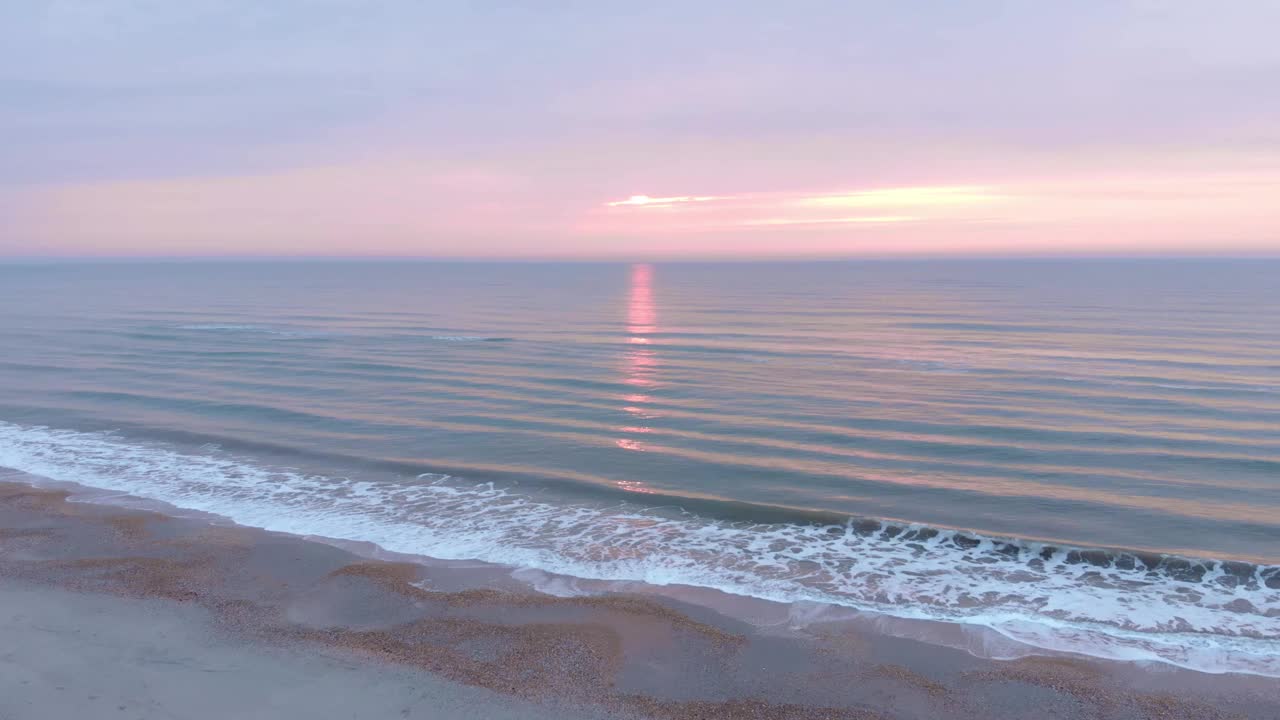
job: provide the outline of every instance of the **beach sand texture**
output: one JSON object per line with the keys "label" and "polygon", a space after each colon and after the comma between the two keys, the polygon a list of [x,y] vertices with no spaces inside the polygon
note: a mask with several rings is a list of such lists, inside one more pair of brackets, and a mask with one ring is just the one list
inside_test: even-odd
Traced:
{"label": "beach sand texture", "polygon": [[329,544],[246,528],[67,500],[67,493],[3,483],[0,501],[0,718],[103,717],[173,718],[596,717],[709,718],[1272,718],[1280,716],[1280,688],[1269,678],[1201,673],[1058,656],[1000,662],[980,659],[957,650],[834,624],[804,633],[773,632],[675,601],[628,594],[562,598],[492,587],[461,588],[434,567],[370,560]]}

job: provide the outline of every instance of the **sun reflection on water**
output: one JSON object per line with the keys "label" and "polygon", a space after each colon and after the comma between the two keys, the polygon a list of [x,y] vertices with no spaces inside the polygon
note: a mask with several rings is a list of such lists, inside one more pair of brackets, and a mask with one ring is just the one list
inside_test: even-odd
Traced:
{"label": "sun reflection on water", "polygon": [[[656,418],[649,392],[658,385],[657,372],[659,363],[651,335],[657,332],[656,308],[652,290],[653,267],[648,264],[636,264],[631,267],[627,319],[627,350],[624,357],[624,372],[623,383],[638,390],[624,396],[622,410],[630,416],[633,423],[618,429],[624,435],[614,441],[616,446],[627,451],[644,452],[646,448],[639,438],[653,430],[642,422]],[[617,481],[618,488],[632,492],[653,492],[637,481]]]}

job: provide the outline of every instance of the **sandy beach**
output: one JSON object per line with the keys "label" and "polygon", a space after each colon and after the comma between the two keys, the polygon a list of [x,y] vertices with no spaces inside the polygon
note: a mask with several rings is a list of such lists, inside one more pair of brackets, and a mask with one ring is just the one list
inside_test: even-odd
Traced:
{"label": "sandy beach", "polygon": [[57,717],[216,718],[231,717],[450,717],[843,718],[1258,718],[1280,717],[1280,683],[1256,676],[1220,675],[1061,656],[998,661],[980,659],[960,650],[869,631],[865,623],[813,625],[803,633],[753,625],[698,606],[638,593],[561,597],[514,590],[495,573],[462,575],[412,563],[378,561],[313,540],[114,506],[68,501],[68,493],[11,483],[0,486],[0,714],[4,720]]}
{"label": "sandy beach", "polygon": [[219,630],[205,609],[193,604],[117,597],[11,582],[0,588],[0,633],[7,645],[0,657],[0,717],[10,720],[45,718],[276,718],[287,717],[338,718],[460,718],[485,717],[506,720],[530,718],[595,718],[597,713],[518,700],[407,668],[361,662],[316,648],[270,646],[239,641]]}

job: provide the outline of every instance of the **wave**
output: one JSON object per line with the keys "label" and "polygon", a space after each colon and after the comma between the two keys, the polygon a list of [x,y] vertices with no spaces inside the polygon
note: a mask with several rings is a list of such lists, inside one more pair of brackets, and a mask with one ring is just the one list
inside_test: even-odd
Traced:
{"label": "wave", "polygon": [[[275,336],[285,338],[308,338],[323,337],[329,333],[307,330],[294,330],[254,324],[214,323],[197,323],[172,326],[174,330],[216,333],[241,334]],[[158,336],[153,339],[169,339],[162,336]]]}
{"label": "wave", "polygon": [[835,522],[729,522],[677,510],[630,505],[568,505],[494,486],[437,474],[379,479],[332,477],[263,465],[209,446],[194,452],[130,441],[117,435],[0,423],[0,465],[41,477],[111,490],[227,517],[242,524],[295,534],[375,543],[387,550],[450,560],[476,560],[582,578],[703,587],[780,602],[817,602],[904,617],[982,625],[1027,645],[1118,659],[1160,661],[1208,672],[1240,672],[1280,677],[1280,566],[1096,548],[1076,548],[954,530],[853,518]]}
{"label": "wave", "polygon": [[198,323],[196,324],[188,324],[175,326],[175,329],[184,330],[222,332],[255,332],[270,333],[274,334],[275,331],[265,326],[250,324],[206,323]]}

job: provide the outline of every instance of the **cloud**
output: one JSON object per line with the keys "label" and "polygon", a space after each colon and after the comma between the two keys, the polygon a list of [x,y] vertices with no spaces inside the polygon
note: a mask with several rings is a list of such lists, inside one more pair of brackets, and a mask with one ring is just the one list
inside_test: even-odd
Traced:
{"label": "cloud", "polygon": [[633,195],[624,200],[609,202],[605,204],[609,207],[623,207],[627,206],[642,207],[669,207],[676,204],[705,202],[735,199],[731,196],[686,196],[652,197],[645,195]]}
{"label": "cloud", "polygon": [[862,223],[883,224],[919,221],[919,217],[898,215],[899,216],[866,216],[809,219],[799,218],[774,218],[745,220],[739,224],[743,226],[770,226],[858,224]]}
{"label": "cloud", "polygon": [[[910,186],[839,191],[801,192],[779,192],[757,191],[728,195],[632,196],[626,199],[604,203],[605,210],[624,213],[623,217],[635,217],[630,211],[635,209],[683,207],[680,217],[685,229],[692,231],[731,227],[760,227],[880,224],[911,222],[922,220],[971,219],[974,208],[1012,202],[1010,193],[986,185],[955,185],[951,186]],[[866,214],[849,215],[849,209],[874,211]]]}
{"label": "cloud", "polygon": [[914,207],[927,208],[969,206],[994,203],[1010,199],[1007,195],[998,192],[992,188],[981,186],[926,186],[922,187],[902,187],[816,195],[797,198],[791,203],[799,207],[818,208]]}
{"label": "cloud", "polygon": [[[629,202],[608,203],[578,230],[584,235],[610,234],[637,238],[682,237],[689,247],[722,242],[728,233],[751,231],[751,237],[776,237],[779,248],[794,252],[806,247],[833,252],[990,252],[1135,251],[1209,249],[1248,252],[1280,248],[1280,227],[1267,199],[1280,193],[1280,177],[1266,170],[1233,173],[1150,170],[1140,173],[1077,173],[1070,176],[997,183],[969,182],[786,192],[751,190],[732,194],[659,197],[640,196]],[[681,206],[680,213],[635,212],[654,203],[661,207]],[[888,227],[895,227],[891,235],[878,237]],[[709,198],[707,202],[683,202],[696,198]]]}

